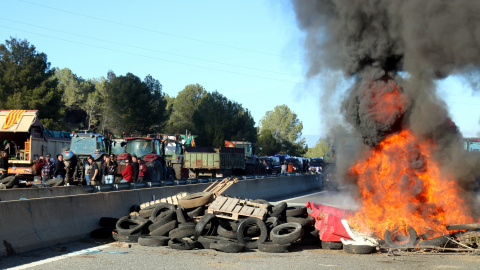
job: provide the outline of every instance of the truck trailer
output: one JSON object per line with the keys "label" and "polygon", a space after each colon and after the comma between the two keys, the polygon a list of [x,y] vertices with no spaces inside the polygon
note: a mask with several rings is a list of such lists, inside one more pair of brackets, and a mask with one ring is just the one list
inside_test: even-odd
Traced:
{"label": "truck trailer", "polygon": [[34,175],[33,166],[34,160],[38,160],[40,156],[45,156],[50,153],[54,157],[70,147],[70,137],[69,133],[58,131],[45,130],[38,119],[38,110],[0,110],[0,150],[7,152],[9,162],[8,175],[18,175],[20,179],[28,180],[32,180]]}

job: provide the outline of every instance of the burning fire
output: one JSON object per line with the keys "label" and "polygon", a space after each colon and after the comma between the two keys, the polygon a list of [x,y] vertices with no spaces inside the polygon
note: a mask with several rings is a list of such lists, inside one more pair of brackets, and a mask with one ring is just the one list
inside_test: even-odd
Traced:
{"label": "burning fire", "polygon": [[394,231],[398,230],[405,231],[408,226],[412,226],[419,235],[427,233],[430,237],[439,232],[446,233],[445,224],[470,223],[473,219],[466,213],[470,213],[460,195],[459,188],[451,176],[441,173],[438,163],[433,160],[431,153],[435,146],[434,142],[420,142],[411,131],[405,129],[400,132],[385,138],[379,145],[372,149],[365,161],[360,161],[352,167],[351,171],[356,178],[359,188],[358,198],[362,204],[360,209],[349,222],[359,230],[374,232],[376,236],[382,238],[386,230]]}

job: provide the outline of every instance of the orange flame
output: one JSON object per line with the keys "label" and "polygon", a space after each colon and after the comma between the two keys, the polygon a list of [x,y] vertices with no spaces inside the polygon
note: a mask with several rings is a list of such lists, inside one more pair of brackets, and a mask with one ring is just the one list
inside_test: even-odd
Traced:
{"label": "orange flame", "polygon": [[374,232],[377,237],[383,238],[385,231],[405,228],[411,225],[419,235],[426,233],[432,236],[437,232],[447,233],[445,225],[472,222],[473,218],[466,214],[470,212],[459,193],[459,188],[451,176],[440,172],[439,164],[432,159],[431,150],[436,146],[430,142],[420,142],[409,130],[404,130],[399,133],[390,136],[384,139],[378,146],[373,149],[365,161],[360,161],[351,168],[351,172],[356,177],[359,188],[358,198],[361,202],[361,208],[349,222],[359,230]]}

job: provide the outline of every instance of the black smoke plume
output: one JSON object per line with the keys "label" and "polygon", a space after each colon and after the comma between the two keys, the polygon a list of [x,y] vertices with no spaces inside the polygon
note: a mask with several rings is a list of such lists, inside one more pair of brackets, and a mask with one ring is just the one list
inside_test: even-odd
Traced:
{"label": "black smoke plume", "polygon": [[[356,78],[354,84],[340,107],[346,121],[352,125],[361,135],[366,145],[375,146],[387,135],[406,127],[413,131],[419,138],[435,140],[438,144],[435,157],[444,164],[443,169],[453,174],[466,189],[471,189],[475,179],[480,177],[480,161],[477,157],[469,156],[461,149],[462,141],[461,135],[451,121],[445,101],[437,96],[435,87],[436,80],[452,75],[469,74],[465,78],[478,82],[480,66],[480,1],[458,0],[444,1],[440,0],[292,0],[299,28],[306,33],[305,44],[308,67],[307,77],[313,78],[329,70],[342,70],[346,77]],[[388,93],[394,89],[388,85],[398,84],[402,94],[398,98],[403,107],[385,116],[380,117],[370,110],[372,105],[369,96]],[[373,84],[377,84],[378,93],[369,92]]]}

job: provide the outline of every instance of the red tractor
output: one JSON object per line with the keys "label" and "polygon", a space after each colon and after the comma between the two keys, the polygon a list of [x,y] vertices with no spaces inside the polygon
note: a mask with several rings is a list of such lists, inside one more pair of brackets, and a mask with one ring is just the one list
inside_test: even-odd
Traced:
{"label": "red tractor", "polygon": [[154,137],[131,137],[129,138],[125,138],[126,147],[125,148],[125,153],[120,154],[117,158],[118,168],[118,172],[117,174],[121,176],[121,174],[125,168],[125,160],[130,158],[134,155],[142,159],[145,163],[147,167],[147,173],[146,171],[145,181],[160,181],[164,179],[164,175],[163,158],[161,154],[161,139]]}

